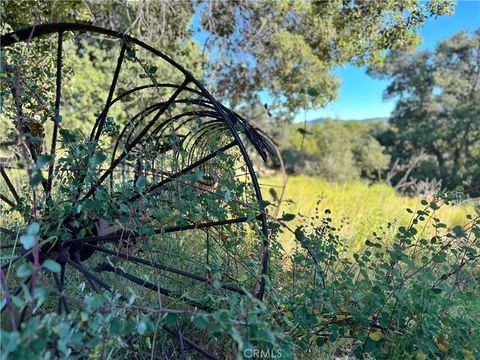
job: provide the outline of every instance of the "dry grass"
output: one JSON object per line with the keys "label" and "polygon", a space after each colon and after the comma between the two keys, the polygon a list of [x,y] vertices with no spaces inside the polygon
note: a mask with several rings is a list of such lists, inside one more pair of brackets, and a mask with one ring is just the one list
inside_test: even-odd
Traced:
{"label": "dry grass", "polygon": [[[388,221],[399,226],[408,224],[412,216],[405,209],[417,210],[423,208],[420,202],[421,198],[416,198],[401,196],[395,192],[393,188],[382,184],[369,185],[360,181],[341,184],[328,183],[320,177],[298,176],[288,177],[285,198],[294,201],[290,204],[284,202],[281,207],[281,211],[288,213],[299,214],[310,216],[315,215],[315,211],[317,200],[321,200],[319,208],[322,213],[326,209],[331,209],[334,226],[342,226],[339,233],[353,251],[358,250],[373,232],[385,232],[385,239],[394,234],[394,230],[385,228]],[[438,211],[438,217],[449,226],[462,225],[466,220],[466,215],[475,213],[473,202],[467,205],[445,206]],[[270,185],[280,186],[282,182],[280,176],[260,178],[263,193],[268,197]],[[286,249],[291,249],[293,242],[293,236],[285,232],[280,240]],[[292,226],[301,221],[298,217],[292,221]],[[273,187],[279,193],[281,189]]]}

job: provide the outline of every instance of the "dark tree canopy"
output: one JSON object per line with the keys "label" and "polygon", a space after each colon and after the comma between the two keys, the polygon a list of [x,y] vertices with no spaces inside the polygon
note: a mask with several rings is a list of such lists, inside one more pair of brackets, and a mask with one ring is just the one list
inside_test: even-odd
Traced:
{"label": "dark tree canopy", "polygon": [[440,15],[453,12],[453,0],[409,1],[298,1],[172,1],[59,1],[7,0],[2,3],[2,32],[32,24],[36,15],[41,22],[64,21],[88,21],[100,26],[122,31],[145,40],[176,58],[183,55],[186,68],[195,68],[198,62],[202,62],[204,79],[214,93],[234,107],[255,102],[260,93],[268,93],[276,106],[296,110],[303,107],[312,108],[322,106],[335,98],[340,81],[330,72],[335,66],[351,63],[357,65],[376,64],[381,61],[385,50],[409,48],[420,40],[417,31],[427,17]]}
{"label": "dark tree canopy", "polygon": [[385,93],[385,98],[397,98],[398,102],[392,114],[391,122],[396,128],[392,144],[396,152],[396,156],[406,160],[422,152],[429,156],[416,172],[419,177],[435,177],[443,181],[443,186],[451,188],[464,183],[471,193],[480,194],[480,28],[473,33],[462,31],[440,42],[434,51],[420,51],[401,55],[397,53],[390,54],[382,66],[370,71],[374,76],[393,79]]}

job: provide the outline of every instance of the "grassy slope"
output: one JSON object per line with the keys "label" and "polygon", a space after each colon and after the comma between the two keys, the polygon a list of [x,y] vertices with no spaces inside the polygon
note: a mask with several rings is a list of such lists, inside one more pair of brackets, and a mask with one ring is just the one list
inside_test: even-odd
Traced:
{"label": "grassy slope", "polygon": [[[371,238],[372,231],[381,232],[382,228],[386,233],[386,239],[393,234],[393,230],[387,230],[385,225],[389,222],[400,225],[407,225],[412,216],[404,209],[409,208],[416,210],[423,208],[420,202],[421,198],[412,198],[398,195],[391,187],[381,184],[370,185],[360,182],[352,182],[344,184],[335,184],[329,183],[319,177],[297,176],[292,176],[288,178],[285,196],[285,200],[289,199],[294,200],[293,204],[282,204],[281,211],[295,214],[300,213],[308,216],[314,215],[317,200],[321,199],[320,210],[331,209],[335,227],[339,226],[342,220],[347,220],[340,231],[343,238],[347,241],[352,250],[358,250],[367,238]],[[473,204],[467,205],[442,207],[438,212],[438,217],[444,222],[450,226],[460,225],[466,222],[466,213],[474,214]],[[269,187],[264,184],[281,185],[281,176],[261,178],[262,191],[268,199]],[[280,240],[286,249],[292,248],[293,236],[286,232]],[[278,194],[281,189],[274,187]],[[298,217],[292,223],[299,221]]]}

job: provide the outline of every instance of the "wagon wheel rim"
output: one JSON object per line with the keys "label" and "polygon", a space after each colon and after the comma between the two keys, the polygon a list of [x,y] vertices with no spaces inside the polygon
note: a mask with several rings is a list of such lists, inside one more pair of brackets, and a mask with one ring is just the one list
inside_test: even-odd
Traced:
{"label": "wagon wheel rim", "polygon": [[[1,51],[17,44],[53,35],[57,35],[54,119],[50,147],[44,152],[53,157],[40,188],[45,194],[45,198],[49,199],[55,187],[54,173],[58,170],[55,155],[58,150],[60,122],[57,117],[61,113],[64,33],[71,31],[77,33],[94,33],[121,40],[121,47],[113,77],[103,109],[97,118],[90,133],[90,140],[97,144],[102,136],[109,111],[116,102],[120,103],[125,97],[150,88],[172,88],[172,93],[167,100],[155,104],[136,115],[138,123],[128,121],[124,126],[109,160],[110,164],[90,187],[78,197],[79,204],[95,196],[95,192],[109,180],[113,184],[113,178],[120,165],[125,165],[128,155],[148,140],[156,138],[157,143],[161,140],[169,124],[181,119],[180,127],[192,121],[199,114],[209,119],[201,133],[188,139],[185,146],[190,146],[191,152],[176,171],[161,174],[162,180],[150,184],[142,194],[137,193],[127,199],[127,204],[133,204],[141,197],[157,191],[175,182],[220,155],[234,148],[238,151],[253,189],[256,200],[256,215],[210,221],[196,222],[181,225],[163,226],[155,230],[155,234],[165,234],[190,231],[204,231],[237,224],[258,223],[262,248],[259,273],[256,277],[256,297],[262,301],[265,293],[265,284],[268,265],[268,237],[266,214],[262,209],[262,195],[252,162],[237,128],[241,129],[242,136],[250,141],[264,160],[270,151],[268,142],[244,119],[217,102],[195,77],[172,59],[141,41],[124,34],[90,25],[62,23],[37,25],[1,37]],[[115,250],[107,245],[131,241],[142,236],[134,231],[114,231],[108,235],[92,234],[85,236],[76,235],[55,248],[54,258],[61,264],[60,274],[52,273],[52,280],[58,291],[58,312],[69,312],[69,303],[64,295],[66,271],[75,271],[83,277],[94,290],[104,289],[114,290],[100,275],[109,273],[142,287],[181,301],[186,305],[209,311],[204,305],[132,274],[106,260],[95,267],[88,267],[87,262],[93,253],[108,256],[141,266],[177,275],[213,287],[213,281],[210,277],[131,254],[127,251],[120,251],[120,244]],[[121,73],[127,48],[131,43],[160,58],[184,75],[181,84],[159,83],[134,88],[115,96],[118,79]],[[7,207],[14,208],[22,203],[21,189],[17,189],[9,174],[11,168],[0,164],[0,178],[8,192],[0,194],[0,199]],[[199,107],[191,114],[180,113],[176,119],[169,118],[158,125],[159,120],[173,104],[186,102],[178,96],[183,93],[198,95],[197,99],[185,100]],[[229,134],[231,141],[206,154],[199,151],[205,141],[200,135],[215,129]],[[215,357],[173,329],[165,325],[164,330],[184,341],[193,349],[210,358]],[[0,232],[4,238],[16,239],[15,243],[2,243],[2,249],[19,248],[16,230],[0,227]],[[246,293],[245,288],[224,282],[219,289],[242,295]],[[31,261],[28,253],[9,260],[2,265],[2,270],[8,270],[15,262]],[[30,160],[36,162],[38,154],[30,148]],[[140,124],[145,117],[156,113],[146,124]],[[45,251],[41,256],[45,258],[52,256],[52,252]],[[119,143],[124,135],[123,149],[119,152]],[[20,291],[18,287],[11,291],[15,294]],[[7,308],[4,302],[1,311]],[[23,283],[29,283],[29,277]],[[143,111],[151,111],[148,115]]]}

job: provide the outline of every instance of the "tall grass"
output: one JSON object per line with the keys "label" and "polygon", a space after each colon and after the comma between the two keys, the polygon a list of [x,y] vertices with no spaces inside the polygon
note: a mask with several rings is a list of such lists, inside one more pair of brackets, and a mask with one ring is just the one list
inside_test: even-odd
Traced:
{"label": "tall grass", "polygon": [[[325,209],[330,209],[334,225],[340,228],[340,233],[351,250],[355,251],[361,248],[366,239],[371,239],[373,232],[384,233],[383,238],[387,239],[393,235],[395,226],[388,228],[387,223],[391,223],[399,226],[408,224],[412,215],[405,210],[410,207],[414,211],[422,208],[419,198],[398,195],[393,188],[383,184],[375,184],[371,185],[358,181],[341,184],[329,183],[320,177],[300,176],[289,176],[287,183],[284,200],[293,200],[292,204],[284,201],[281,206],[280,211],[293,214],[314,215],[318,200],[321,200],[319,207],[322,217]],[[449,226],[461,225],[466,222],[466,215],[475,213],[473,202],[468,204],[442,207],[438,212],[438,216]],[[277,187],[283,183],[280,176],[261,178],[262,190],[268,200],[272,202],[272,197],[268,189],[273,188],[278,193],[282,190]],[[294,243],[293,235],[284,232],[280,241],[287,250],[291,249]],[[301,224],[301,219],[297,216],[292,223]]]}

